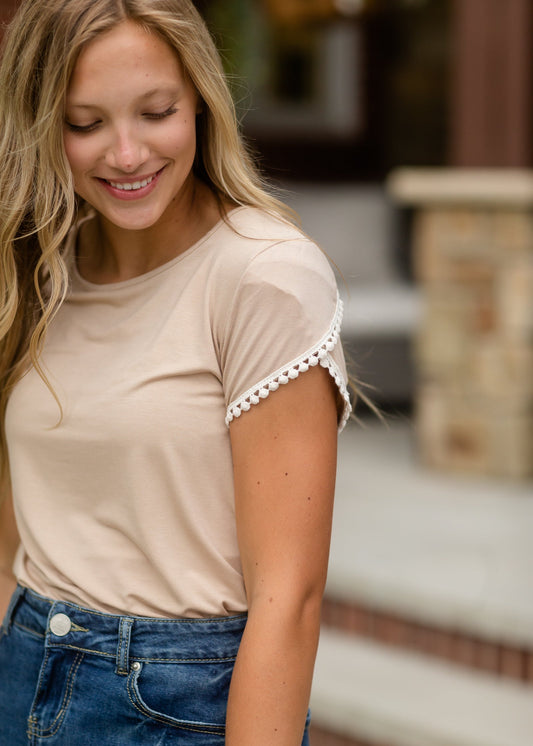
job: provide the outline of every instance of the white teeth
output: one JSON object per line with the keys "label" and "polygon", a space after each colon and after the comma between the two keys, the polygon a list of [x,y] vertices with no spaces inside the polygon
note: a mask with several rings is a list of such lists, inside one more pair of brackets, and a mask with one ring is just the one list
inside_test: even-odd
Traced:
{"label": "white teeth", "polygon": [[156,176],[152,176],[142,181],[138,181],[131,183],[119,183],[108,180],[108,183],[115,188],[126,191],[138,190],[146,186],[152,182],[155,177]]}

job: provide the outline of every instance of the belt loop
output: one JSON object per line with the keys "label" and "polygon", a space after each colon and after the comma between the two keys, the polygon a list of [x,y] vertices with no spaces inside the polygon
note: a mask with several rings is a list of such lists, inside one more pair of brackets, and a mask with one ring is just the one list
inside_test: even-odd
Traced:
{"label": "belt loop", "polygon": [[12,595],[2,624],[2,628],[6,634],[9,630],[17,607],[20,601],[24,595],[26,590],[22,585],[17,585],[15,590]]}
{"label": "belt loop", "polygon": [[120,675],[125,675],[129,674],[129,650],[131,635],[131,631],[134,619],[126,617],[121,617],[119,624],[119,638],[117,647],[116,664],[115,672]]}

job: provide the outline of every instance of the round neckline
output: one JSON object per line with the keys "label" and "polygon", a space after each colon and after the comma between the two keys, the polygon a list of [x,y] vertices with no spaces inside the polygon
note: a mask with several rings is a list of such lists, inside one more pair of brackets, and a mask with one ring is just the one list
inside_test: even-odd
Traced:
{"label": "round neckline", "polygon": [[100,291],[117,290],[130,287],[149,280],[158,275],[169,270],[195,251],[225,224],[229,218],[247,207],[242,205],[232,209],[215,223],[211,229],[187,249],[172,259],[147,272],[122,281],[111,283],[95,283],[86,279],[80,274],[77,263],[76,250],[76,242],[81,226],[96,216],[95,212],[83,217],[75,226],[73,233],[71,249],[72,253],[72,275],[77,284],[87,290]]}

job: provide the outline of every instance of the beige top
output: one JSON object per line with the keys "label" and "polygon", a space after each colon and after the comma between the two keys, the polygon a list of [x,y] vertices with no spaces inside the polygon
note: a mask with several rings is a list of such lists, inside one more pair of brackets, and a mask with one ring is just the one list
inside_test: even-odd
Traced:
{"label": "beige top", "polygon": [[[246,601],[236,536],[229,422],[314,364],[325,366],[337,383],[341,400],[340,427],[350,412],[340,335],[341,307],[333,274],[323,253],[296,229],[253,208],[239,208],[230,214],[231,227],[222,221],[189,250],[149,273],[120,283],[98,285],[81,279],[71,258],[71,290],[48,332],[42,359],[64,411],[60,424],[58,405],[33,368],[17,385],[8,404],[6,423],[14,502],[22,544],[14,568],[20,582],[47,596],[110,612],[170,617],[205,617],[245,611]],[[68,257],[74,257],[75,231],[69,239]]]}

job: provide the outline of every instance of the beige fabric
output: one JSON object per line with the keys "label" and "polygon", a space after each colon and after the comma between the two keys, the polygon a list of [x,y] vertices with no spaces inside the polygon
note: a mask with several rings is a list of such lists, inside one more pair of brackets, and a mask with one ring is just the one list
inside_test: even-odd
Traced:
{"label": "beige fabric", "polygon": [[22,543],[16,562],[18,581],[41,593],[105,611],[157,616],[218,616],[247,609],[235,531],[232,468],[228,421],[274,392],[276,388],[319,360],[337,380],[347,413],[343,354],[337,339],[340,306],[333,274],[322,252],[295,229],[252,208],[240,208],[230,213],[231,227],[222,221],[190,250],[148,274],[117,284],[95,285],[80,278],[71,259],[72,290],[49,330],[42,359],[64,411],[60,425],[58,405],[33,369],[19,382],[9,401],[6,419],[15,507]]}

